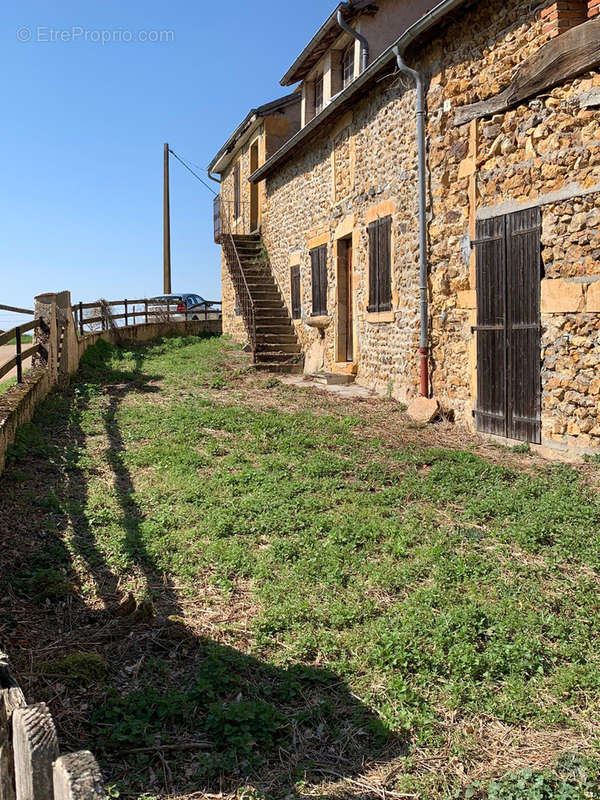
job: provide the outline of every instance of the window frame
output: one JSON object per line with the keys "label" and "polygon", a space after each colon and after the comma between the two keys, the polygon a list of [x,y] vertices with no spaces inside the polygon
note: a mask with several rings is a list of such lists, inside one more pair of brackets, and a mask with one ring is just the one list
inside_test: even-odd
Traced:
{"label": "window frame", "polygon": [[[344,50],[342,53],[341,64],[341,81],[342,89],[346,88],[353,82],[355,75],[355,69],[354,58],[355,50],[354,43],[350,43]],[[347,75],[347,71],[349,71],[350,75]]]}
{"label": "window frame", "polygon": [[314,105],[315,117],[324,109],[324,73],[319,73],[314,80]]}
{"label": "window frame", "polygon": [[311,314],[312,317],[327,316],[327,296],[328,286],[327,263],[327,245],[325,244],[310,250],[311,264],[312,307]]}
{"label": "window frame", "polygon": [[[369,300],[367,308],[368,313],[382,313],[392,311],[392,217],[389,215],[375,220],[367,226],[369,241]],[[387,260],[387,264],[381,263]]]}
{"label": "window frame", "polygon": [[292,265],[290,268],[290,285],[291,307],[291,316],[293,320],[299,320],[302,316],[302,301],[301,290],[300,269],[300,265]]}

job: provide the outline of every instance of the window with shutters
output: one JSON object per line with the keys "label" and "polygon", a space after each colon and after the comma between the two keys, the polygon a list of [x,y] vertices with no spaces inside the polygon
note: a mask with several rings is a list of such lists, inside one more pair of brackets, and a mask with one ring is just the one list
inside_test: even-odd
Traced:
{"label": "window with shutters", "polygon": [[369,297],[368,312],[376,313],[390,311],[392,307],[391,298],[391,216],[373,221],[368,227],[369,243]]}
{"label": "window with shutters", "polygon": [[300,267],[296,265],[291,267],[290,272],[291,296],[292,319],[301,319],[301,300],[300,277]]}
{"label": "window with shutters", "polygon": [[311,261],[312,293],[312,316],[321,316],[327,314],[327,246],[323,245],[310,251]]}

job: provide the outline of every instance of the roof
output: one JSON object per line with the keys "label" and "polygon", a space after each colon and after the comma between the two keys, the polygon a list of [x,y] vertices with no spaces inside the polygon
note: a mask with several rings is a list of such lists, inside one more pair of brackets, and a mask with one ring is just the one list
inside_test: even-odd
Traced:
{"label": "roof", "polygon": [[394,42],[362,73],[341,92],[336,95],[325,108],[294,135],[257,170],[249,178],[250,182],[256,183],[271,175],[281,163],[303,144],[307,138],[313,135],[316,128],[355,103],[360,97],[374,86],[384,70],[389,68],[396,59],[394,49],[398,47],[402,54],[408,47],[433,29],[451,13],[472,0],[442,0],[433,9],[423,16],[409,28]]}
{"label": "roof", "polygon": [[318,30],[282,78],[280,82],[282,86],[288,86],[296,83],[305,78],[312,68],[333,43],[343,32],[337,21],[337,15],[340,10],[346,23],[352,21],[361,11],[378,9],[374,0],[348,0],[338,4],[330,15]]}
{"label": "roof", "polygon": [[224,157],[233,152],[240,139],[254,127],[255,123],[264,117],[301,101],[300,95],[296,92],[292,93],[265,104],[256,108],[251,109],[246,116],[226,141],[211,161],[207,169],[208,172],[220,172],[226,167],[218,164]]}

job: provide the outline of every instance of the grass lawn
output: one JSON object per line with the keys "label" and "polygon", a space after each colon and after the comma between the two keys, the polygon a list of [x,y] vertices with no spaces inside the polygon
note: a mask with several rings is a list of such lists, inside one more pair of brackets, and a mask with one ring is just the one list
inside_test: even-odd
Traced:
{"label": "grass lawn", "polygon": [[29,698],[50,702],[65,749],[91,748],[100,759],[113,795],[261,798],[485,798],[503,800],[600,797],[596,781],[600,766],[600,470],[593,462],[577,468],[543,462],[527,453],[489,445],[444,422],[418,431],[394,402],[378,398],[352,400],[287,384],[249,369],[247,356],[224,338],[179,338],[130,349],[99,344],[87,352],[81,371],[68,390],[50,396],[20,433],[1,483],[0,644],[10,651]]}
{"label": "grass lawn", "polygon": [[11,379],[7,379],[0,381],[0,395],[6,392],[11,386],[15,385],[16,381],[16,377]]}

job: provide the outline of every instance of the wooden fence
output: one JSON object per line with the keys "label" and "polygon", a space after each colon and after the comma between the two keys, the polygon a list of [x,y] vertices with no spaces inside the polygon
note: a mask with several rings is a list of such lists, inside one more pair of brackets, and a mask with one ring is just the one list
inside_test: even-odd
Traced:
{"label": "wooden fence", "polygon": [[[221,318],[221,301],[208,301],[200,307],[180,310],[178,302],[146,299],[132,300],[125,299],[114,301],[101,300],[85,303],[81,302],[72,308],[75,321],[80,337],[94,328],[104,331],[112,328],[140,324],[149,324],[179,319],[186,320],[212,320]],[[16,326],[8,331],[0,333],[0,346],[15,342],[15,355],[0,364],[0,380],[16,368],[17,384],[23,383],[23,364],[29,359],[39,354],[45,357],[44,348],[39,342],[23,349],[23,335],[44,327],[44,321],[39,318],[25,324]],[[0,309],[20,314],[33,315],[35,311],[1,304]],[[99,313],[86,316],[85,312],[95,311]],[[121,313],[113,313],[118,308],[124,309]]]}
{"label": "wooden fence", "polygon": [[[125,326],[138,323],[149,324],[153,322],[168,321],[177,318],[188,320],[198,319],[202,320],[217,319],[221,317],[221,301],[207,301],[202,306],[188,309],[187,304],[183,310],[179,310],[180,304],[173,300],[153,300],[145,299],[131,300],[125,299],[113,301],[101,300],[89,303],[79,303],[73,308],[76,318],[79,334],[83,335],[86,327],[97,325],[103,330],[108,329],[111,325],[122,321]],[[100,312],[95,316],[86,316],[84,312],[96,310]],[[115,314],[113,309],[121,307],[123,312]]]}
{"label": "wooden fence", "polygon": [[45,703],[27,704],[23,694],[11,672],[7,656],[0,651],[0,800],[104,800],[105,795],[100,768],[90,751],[81,751],[60,756],[54,721]]}
{"label": "wooden fence", "polygon": [[[0,346],[8,344],[15,340],[15,355],[9,359],[0,364],[0,380],[16,367],[18,384],[22,382],[23,372],[22,366],[23,362],[37,354],[40,350],[39,344],[35,344],[23,350],[23,346],[22,336],[29,331],[33,331],[41,325],[41,320],[34,320],[26,324],[17,326],[5,332],[0,333]],[[0,304],[0,310],[5,310],[20,314],[34,315],[33,310],[24,309]]]}

